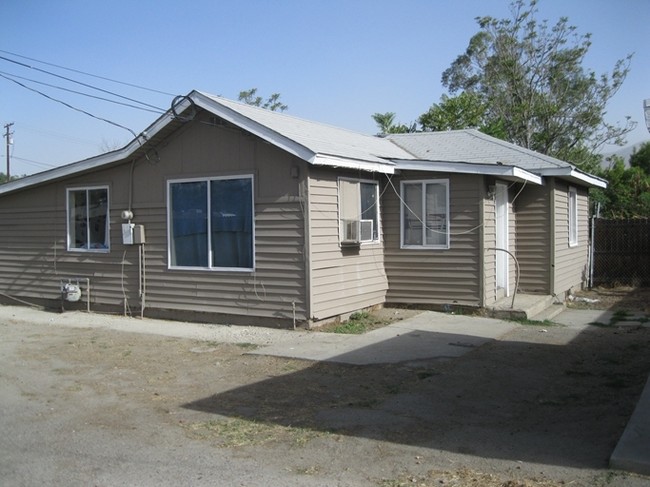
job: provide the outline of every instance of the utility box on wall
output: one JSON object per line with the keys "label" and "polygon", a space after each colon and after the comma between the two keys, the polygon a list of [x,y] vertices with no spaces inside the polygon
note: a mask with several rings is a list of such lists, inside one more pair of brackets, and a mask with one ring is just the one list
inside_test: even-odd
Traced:
{"label": "utility box on wall", "polygon": [[137,225],[130,223],[122,223],[122,231],[123,245],[145,244],[145,234],[143,225]]}
{"label": "utility box on wall", "polygon": [[133,230],[135,226],[134,224],[130,223],[123,223],[122,226],[122,234],[123,244],[126,245],[130,245],[134,244],[133,234]]}
{"label": "utility box on wall", "polygon": [[144,226],[142,225],[135,225],[133,229],[133,243],[136,244],[145,244],[145,235]]}

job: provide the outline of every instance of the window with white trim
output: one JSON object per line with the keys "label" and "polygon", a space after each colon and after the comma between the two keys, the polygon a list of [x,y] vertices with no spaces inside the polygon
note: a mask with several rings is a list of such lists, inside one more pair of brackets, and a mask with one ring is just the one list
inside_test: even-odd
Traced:
{"label": "window with white trim", "polygon": [[108,186],[67,189],[67,247],[69,251],[108,252],[110,247],[109,218],[109,197]]}
{"label": "window with white trim", "polygon": [[254,270],[254,222],[253,175],[168,181],[168,217],[169,267],[215,270]]}
{"label": "window with white trim", "polygon": [[568,215],[569,237],[569,246],[578,246],[578,216],[577,193],[577,189],[573,187],[569,187],[568,196]]}
{"label": "window with white trim", "polygon": [[379,241],[380,231],[379,195],[378,184],[374,181],[361,181],[339,178],[339,227],[340,243],[349,244]]}
{"label": "window with white trim", "polygon": [[449,181],[445,179],[433,179],[435,180],[401,181],[401,248],[449,249]]}

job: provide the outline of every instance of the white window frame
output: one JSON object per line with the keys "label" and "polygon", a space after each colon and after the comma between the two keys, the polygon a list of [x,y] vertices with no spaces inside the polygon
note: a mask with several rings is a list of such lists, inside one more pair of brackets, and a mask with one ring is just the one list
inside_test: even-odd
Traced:
{"label": "white window frame", "polygon": [[[359,244],[375,244],[381,242],[381,219],[379,187],[379,181],[367,179],[358,179],[342,177],[338,179],[338,189],[337,193],[338,197],[338,213],[339,243],[344,242],[344,232],[343,227],[344,221],[350,219],[344,217],[348,216],[343,208],[342,182],[356,184],[358,195],[358,206],[352,212],[354,214],[352,219],[362,221],[361,200],[361,184],[370,184],[374,186],[375,192],[377,228],[375,233],[373,224],[373,235],[372,239],[360,240],[360,228],[359,231]],[[374,235],[376,232],[376,239]]]}
{"label": "white window frame", "polygon": [[[167,180],[167,261],[169,270],[207,271],[214,272],[254,272],[256,264],[256,245],[255,222],[255,186],[254,175],[250,174],[244,174],[240,175],[233,175],[213,177],[205,177]],[[207,186],[207,201],[210,202],[210,181],[231,180],[233,179],[249,179],[251,186],[251,200],[252,242],[252,267],[222,267],[212,266],[212,249],[211,240],[212,236],[211,227],[211,218],[207,218],[207,230],[208,236],[207,253],[207,266],[186,266],[172,265],[172,226],[171,203],[171,189],[173,184],[180,183],[205,182]],[[210,209],[208,203],[208,214],[210,214]]]}
{"label": "white window frame", "polygon": [[[110,253],[110,193],[108,185],[96,185],[94,186],[87,186],[66,188],[66,243],[67,251],[74,252],[103,253]],[[105,246],[100,248],[94,248],[90,247],[90,235],[86,234],[88,248],[79,248],[72,245],[73,241],[71,223],[71,214],[70,197],[71,193],[85,191],[86,193],[86,206],[89,200],[88,196],[89,192],[94,190],[105,190],[107,199],[106,203]],[[90,217],[87,211],[87,232],[90,232],[90,226],[88,221]]]}
{"label": "white window frame", "polygon": [[568,192],[568,221],[569,243],[569,247],[573,247],[577,246],[579,242],[578,235],[578,193],[576,187],[569,187]]}
{"label": "white window frame", "polygon": [[[409,249],[432,250],[436,249],[445,250],[450,248],[450,207],[449,184],[449,179],[427,179],[425,180],[403,180],[400,184],[400,248],[405,249]],[[413,210],[409,209],[405,199],[405,186],[420,184],[422,189],[422,198],[420,202],[421,207],[419,209],[422,215],[426,215],[426,186],[430,184],[437,184],[445,187],[445,198],[446,210],[444,223],[446,230],[445,244],[409,244],[405,243],[405,225],[407,212],[413,213]],[[425,222],[422,222],[422,242],[426,242],[426,232],[427,228]]]}

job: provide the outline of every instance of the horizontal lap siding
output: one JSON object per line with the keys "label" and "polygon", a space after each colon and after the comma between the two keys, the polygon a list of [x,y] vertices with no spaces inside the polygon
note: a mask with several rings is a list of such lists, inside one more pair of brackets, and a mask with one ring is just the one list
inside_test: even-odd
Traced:
{"label": "horizontal lap siding", "polygon": [[408,173],[408,179],[449,179],[451,240],[450,249],[440,250],[400,249],[400,200],[396,193],[400,187],[400,179],[393,177],[393,185],[395,190],[391,187],[385,192],[383,209],[386,262],[386,271],[389,287],[387,297],[387,302],[427,305],[455,304],[473,306],[480,305],[480,294],[481,258],[480,254],[481,214],[482,177],[438,174]]}
{"label": "horizontal lap siding", "polygon": [[519,288],[520,292],[550,293],[550,254],[552,234],[550,230],[549,194],[546,186],[529,186],[524,188],[514,203],[517,217],[516,223],[517,233],[517,256],[521,271]]}
{"label": "horizontal lap siding", "polygon": [[554,294],[559,294],[582,285],[586,279],[588,259],[588,194],[584,188],[578,188],[578,246],[569,247],[568,198],[568,191],[569,185],[557,180],[554,193],[555,209],[555,246],[556,250],[555,265]]}
{"label": "horizontal lap siding", "polygon": [[[298,196],[298,180],[290,177],[290,166],[303,164],[291,156],[234,130],[200,124],[185,126],[178,137],[172,137],[158,148],[156,163],[140,160],[134,165],[133,222],[145,228],[146,299],[147,309],[163,309],[268,318],[280,321],[292,320],[294,311],[297,320],[308,320],[304,251],[304,222],[303,205]],[[23,298],[60,299],[59,280],[71,277],[88,277],[91,282],[91,305],[103,305],[122,313],[125,301],[130,310],[139,310],[138,246],[123,246],[121,232],[121,211],[129,207],[129,163],[0,197],[0,292]],[[166,180],[189,176],[194,177],[210,177],[238,174],[253,174],[255,178],[255,272],[185,271],[168,269],[167,240]],[[109,253],[81,253],[66,251],[66,187],[108,184],[110,201],[111,248]]]}
{"label": "horizontal lap siding", "polygon": [[[201,271],[167,269],[167,239],[165,227],[161,227],[153,234],[147,235],[147,304],[151,307],[229,314],[244,316],[258,316],[268,318],[292,319],[295,305],[297,319],[306,321],[305,285],[302,230],[303,224],[302,210],[298,203],[283,203],[257,202],[255,206],[255,251],[256,267],[255,272]],[[147,226],[154,227],[166,214],[164,209],[160,209]]]}
{"label": "horizontal lap siding", "polygon": [[[311,283],[313,304],[312,318],[316,320],[325,319],[384,303],[387,285],[383,262],[383,244],[363,244],[358,248],[346,249],[339,246],[338,211],[338,179],[335,172],[314,168],[309,181],[311,240]],[[360,178],[367,179],[367,175]]]}
{"label": "horizontal lap siding", "polygon": [[490,198],[485,198],[483,206],[483,240],[484,270],[483,283],[484,287],[483,300],[483,306],[489,305],[497,301],[496,272],[496,252],[492,250],[486,250],[496,248],[496,207],[494,199]]}

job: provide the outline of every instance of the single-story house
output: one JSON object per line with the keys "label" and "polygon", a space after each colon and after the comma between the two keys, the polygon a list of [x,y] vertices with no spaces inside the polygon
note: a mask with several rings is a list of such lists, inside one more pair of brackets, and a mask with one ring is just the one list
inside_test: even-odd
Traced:
{"label": "single-story house", "polygon": [[92,310],[184,319],[283,326],[319,322],[367,308],[389,304],[486,308],[517,291],[561,298],[585,283],[588,259],[588,188],[606,186],[606,182],[567,163],[470,130],[379,136],[361,134],[193,91],[174,100],[171,109],[122,149],[0,185],[0,297],[69,307],[75,299]]}

